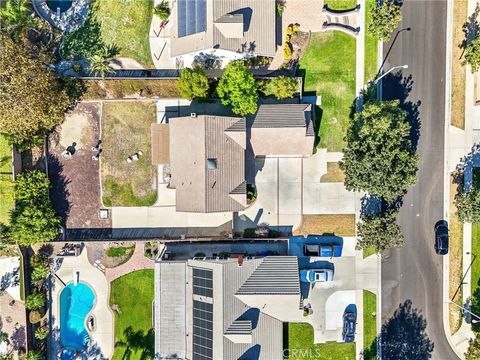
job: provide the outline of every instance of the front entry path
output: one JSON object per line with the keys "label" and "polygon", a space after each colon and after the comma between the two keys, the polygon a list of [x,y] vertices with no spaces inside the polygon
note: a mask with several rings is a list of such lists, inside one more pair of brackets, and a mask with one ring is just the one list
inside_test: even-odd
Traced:
{"label": "front entry path", "polygon": [[[127,262],[119,266],[112,268],[106,268],[105,276],[109,282],[111,282],[116,279],[129,273],[134,271],[154,268],[154,261],[147,258],[144,254],[144,242],[136,242],[134,254],[132,256]],[[160,243],[159,248],[159,253],[162,253],[164,245]]]}

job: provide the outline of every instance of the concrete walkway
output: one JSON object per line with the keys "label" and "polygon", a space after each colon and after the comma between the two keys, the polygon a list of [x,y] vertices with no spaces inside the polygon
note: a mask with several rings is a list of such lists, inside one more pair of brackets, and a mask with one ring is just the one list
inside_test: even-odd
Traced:
{"label": "concrete walkway", "polygon": [[[176,61],[170,57],[170,29],[172,25],[167,23],[167,24],[162,30],[161,25],[162,21],[157,15],[153,15],[152,20],[150,27],[149,40],[152,59],[155,68],[160,69],[177,69]],[[154,0],[154,7],[160,4],[164,0]]]}
{"label": "concrete walkway", "polygon": [[[144,242],[136,242],[134,254],[132,256],[127,262],[121,265],[114,268],[106,268],[105,276],[109,282],[111,282],[116,279],[131,272],[138,270],[153,269],[154,267],[154,261],[149,259],[144,256]],[[159,247],[159,252],[160,254],[163,250],[164,245],[162,243]]]}

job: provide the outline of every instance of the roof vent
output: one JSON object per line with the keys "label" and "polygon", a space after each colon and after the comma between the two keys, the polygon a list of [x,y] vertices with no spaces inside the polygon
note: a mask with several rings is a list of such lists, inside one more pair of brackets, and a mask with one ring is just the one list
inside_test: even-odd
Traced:
{"label": "roof vent", "polygon": [[196,118],[197,116],[197,114],[196,113],[192,113],[189,115],[193,118]]}
{"label": "roof vent", "polygon": [[211,158],[207,159],[207,169],[209,170],[213,170],[217,169],[217,159],[215,158]]}

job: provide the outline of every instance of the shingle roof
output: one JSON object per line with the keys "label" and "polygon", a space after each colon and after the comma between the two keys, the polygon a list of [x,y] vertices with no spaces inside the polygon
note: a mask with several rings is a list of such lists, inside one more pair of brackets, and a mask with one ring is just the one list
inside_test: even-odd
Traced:
{"label": "shingle roof", "polygon": [[311,104],[262,104],[259,108],[251,128],[283,128],[298,127],[307,128],[311,120]]}
{"label": "shingle roof", "polygon": [[[212,212],[239,211],[244,209],[246,205],[246,189],[242,192],[245,175],[245,157],[246,139],[245,120],[238,118],[202,115],[197,117],[186,117],[170,119],[170,150],[171,186],[176,189],[176,210],[192,212]],[[224,131],[237,123],[243,127],[243,132],[239,130],[235,132],[235,137]],[[216,168],[212,166],[208,168],[207,163],[210,159],[211,164],[216,163]]]}
{"label": "shingle roof", "polygon": [[[176,25],[178,13],[177,5],[173,6],[171,18],[173,23],[171,38],[171,56],[178,56],[213,48],[217,48],[238,52],[251,52],[258,55],[274,57],[276,50],[276,27],[275,0],[207,0],[206,14],[207,24],[206,31],[188,36],[178,37],[178,30]],[[240,35],[240,29],[236,25],[242,19],[243,28]]]}

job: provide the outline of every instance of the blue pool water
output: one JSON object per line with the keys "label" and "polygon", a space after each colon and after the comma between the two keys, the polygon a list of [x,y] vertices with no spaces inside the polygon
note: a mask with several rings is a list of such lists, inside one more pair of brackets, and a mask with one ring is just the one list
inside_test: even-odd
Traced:
{"label": "blue pool water", "polygon": [[91,288],[80,281],[76,286],[72,283],[66,286],[62,291],[60,295],[60,339],[63,346],[71,348],[78,351],[83,349],[89,340],[89,336],[85,326],[85,321],[87,315],[93,307],[95,297]]}

